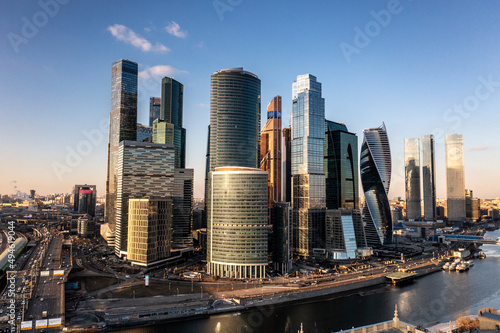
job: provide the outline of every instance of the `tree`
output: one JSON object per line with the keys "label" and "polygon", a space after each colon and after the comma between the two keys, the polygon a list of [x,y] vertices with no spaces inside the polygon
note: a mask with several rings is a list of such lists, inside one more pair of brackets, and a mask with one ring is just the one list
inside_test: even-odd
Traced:
{"label": "tree", "polygon": [[478,310],[478,315],[483,315],[481,314],[487,312],[497,314],[497,312],[498,312],[496,308],[490,307],[484,307],[486,308],[482,308]]}
{"label": "tree", "polygon": [[461,332],[465,332],[470,331],[474,329],[479,328],[479,320],[477,319],[473,319],[466,317],[459,317],[456,322],[457,329]]}

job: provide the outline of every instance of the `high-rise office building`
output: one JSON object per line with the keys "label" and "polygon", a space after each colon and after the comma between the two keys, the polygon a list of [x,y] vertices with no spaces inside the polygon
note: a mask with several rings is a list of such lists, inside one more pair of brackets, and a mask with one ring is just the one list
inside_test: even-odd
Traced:
{"label": "high-rise office building", "polygon": [[358,248],[366,247],[366,242],[361,215],[361,211],[358,209],[353,210],[347,209],[327,209],[325,214],[326,240],[327,257],[331,259],[354,259],[358,257]]}
{"label": "high-rise office building", "polygon": [[121,257],[127,254],[128,220],[128,205],[129,199],[161,198],[170,197],[173,192],[174,186],[174,162],[175,154],[173,145],[168,145],[131,141],[121,141],[119,148],[119,153],[117,181],[117,202],[115,246],[115,254]]}
{"label": "high-rise office building", "polygon": [[174,186],[172,198],[173,200],[173,234],[172,245],[176,248],[183,248],[193,246],[192,234],[193,206],[193,193],[194,173],[194,169],[182,169],[176,168],[174,171]]}
{"label": "high-rise office building", "polygon": [[287,126],[289,127],[283,128],[282,132],[283,136],[282,155],[282,202],[292,202],[292,188],[291,165],[291,125]]}
{"label": "high-rise office building", "polygon": [[126,140],[135,141],[137,136],[137,101],[138,79],[138,64],[128,60],[122,59],[112,63],[111,113],[110,111],[109,130],[107,164],[106,197],[105,218],[113,231],[116,223],[116,215],[118,156],[119,145],[121,141]]}
{"label": "high-rise office building", "polygon": [[153,121],[160,118],[161,102],[161,98],[159,97],[150,97],[150,101],[149,124],[150,127],[153,127]]}
{"label": "high-rise office building", "polygon": [[327,209],[359,209],[358,151],[358,139],[356,134],[348,132],[347,127],[342,123],[338,123],[326,120],[325,125],[324,156],[324,168],[326,179],[326,205]]}
{"label": "high-rise office building", "polygon": [[74,203],[73,211],[80,213],[86,213],[95,218],[96,198],[97,194],[95,185],[88,185],[75,185],[73,188],[73,205]]}
{"label": "high-rise office building", "polygon": [[137,125],[137,138],[136,140],[140,142],[152,142],[153,130],[153,128],[148,126],[143,125],[139,123]]}
{"label": "high-rise office building", "polygon": [[364,135],[360,157],[360,169],[361,179],[365,200],[362,213],[365,226],[366,241],[368,246],[375,246],[392,243],[392,228],[391,209],[389,204],[388,195],[390,185],[391,171],[391,158],[390,147],[385,125],[384,123],[381,127],[363,130]]}
{"label": "high-rise office building", "polygon": [[161,98],[160,115],[159,119],[153,120],[153,142],[165,144],[174,144],[175,148],[175,168],[185,168],[186,142],[186,130],[182,127],[183,115],[183,85],[173,78],[167,77],[162,78]]}
{"label": "high-rise office building", "polygon": [[273,227],[272,240],[272,260],[274,269],[282,275],[287,274],[292,268],[292,258],[291,235],[291,207],[289,202],[281,202],[276,204],[270,209],[271,223]]}
{"label": "high-rise office building", "polygon": [[422,152],[422,158],[421,162],[422,166],[423,201],[424,219],[426,221],[437,221],[436,208],[436,197],[435,174],[435,160],[434,135],[423,135],[421,144]]}
{"label": "high-rise office building", "polygon": [[447,192],[447,207],[448,221],[453,222],[462,222],[466,220],[465,197],[464,163],[463,152],[463,136],[460,134],[451,134],[445,136],[446,166]]}
{"label": "high-rise office building", "polygon": [[317,81],[315,76],[308,74],[297,76],[297,80],[293,84],[293,96],[291,128],[292,132],[291,150],[293,223],[293,240],[294,252],[301,257],[306,258],[313,254],[314,249],[325,249],[325,235],[324,212],[320,212],[326,208],[325,195],[325,178],[323,149],[325,134],[325,120],[324,99],[321,95],[321,83]]}
{"label": "high-rise office building", "polygon": [[268,243],[268,235],[267,224],[268,220],[267,197],[267,172],[256,168],[234,167],[219,167],[210,173],[211,195],[208,220],[207,261],[207,272],[212,275],[236,278],[264,278],[267,263]]}
{"label": "high-rise office building", "polygon": [[31,199],[35,199],[35,195],[36,191],[34,190],[30,190],[30,197]]}
{"label": "high-rise office building", "polygon": [[281,96],[275,96],[269,104],[267,108],[267,122],[261,132],[260,137],[260,166],[263,171],[268,171],[269,209],[276,203],[281,201],[281,184],[282,156],[281,152],[282,148],[281,131],[281,122],[282,100]]}
{"label": "high-rise office building", "polygon": [[406,205],[406,219],[410,221],[416,221],[421,219],[421,207],[420,184],[420,143],[418,138],[405,138],[405,183]]}
{"label": "high-rise office building", "polygon": [[211,77],[211,86],[210,149],[209,172],[218,167],[227,166],[258,167],[259,152],[260,112],[261,103],[260,99],[261,87],[260,79],[254,74],[239,68],[233,68],[217,71]]}
{"label": "high-rise office building", "polygon": [[[267,172],[256,169],[259,165],[260,101],[260,79],[254,74],[239,68],[231,68],[215,72],[211,78],[211,111],[207,160],[206,203],[207,207],[207,260],[210,273],[218,276],[247,277],[264,277],[267,253]],[[261,187],[262,177],[265,177],[265,187]],[[261,196],[264,189],[264,199]]]}
{"label": "high-rise office building", "polygon": [[172,229],[172,201],[166,198],[156,199],[149,198],[145,199],[136,199],[130,198],[128,205],[128,231],[127,254],[127,260],[138,266],[150,266],[170,256],[171,249]]}

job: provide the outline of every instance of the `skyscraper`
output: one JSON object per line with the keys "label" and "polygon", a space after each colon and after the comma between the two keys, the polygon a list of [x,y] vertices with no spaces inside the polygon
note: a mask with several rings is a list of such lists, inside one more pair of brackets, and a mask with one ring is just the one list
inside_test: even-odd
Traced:
{"label": "skyscraper", "polygon": [[174,144],[175,148],[175,168],[185,168],[186,140],[186,130],[182,127],[183,113],[183,85],[173,78],[167,77],[162,78],[160,117],[158,119],[153,121],[153,143]]}
{"label": "skyscraper", "polygon": [[260,166],[263,171],[268,171],[269,209],[276,203],[281,201],[281,180],[282,161],[281,146],[282,142],[281,137],[281,110],[282,100],[281,96],[275,96],[269,104],[267,108],[267,122],[260,134]]}
{"label": "skyscraper", "polygon": [[272,256],[273,266],[276,271],[283,275],[289,272],[292,268],[292,259],[291,236],[291,207],[289,202],[281,202],[276,204],[270,209],[271,213],[271,219],[273,227],[272,240]]}
{"label": "skyscraper", "polygon": [[291,128],[292,132],[291,161],[292,184],[293,192],[292,196],[293,214],[293,244],[295,253],[305,258],[309,257],[315,248],[325,249],[325,229],[324,212],[320,212],[326,208],[325,195],[325,178],[323,149],[325,134],[325,120],[324,99],[321,95],[321,83],[317,81],[315,76],[308,74],[297,76],[297,80],[293,84],[293,96]]}
{"label": "skyscraper", "polygon": [[358,139],[356,135],[347,131],[347,127],[342,123],[338,123],[326,120],[325,125],[324,158],[324,168],[326,179],[326,205],[327,209],[359,209],[359,194],[358,165]]}
{"label": "skyscraper", "polygon": [[267,203],[267,172],[256,168],[236,167],[219,167],[210,173],[211,179],[211,196],[208,220],[207,268],[208,273],[217,276],[237,278],[264,278],[267,261],[268,246],[267,239],[268,235],[267,224],[268,216]]}
{"label": "skyscraper", "polygon": [[422,146],[422,173],[423,195],[424,217],[425,221],[437,221],[436,210],[436,196],[435,177],[434,136],[432,135],[424,135],[422,138],[421,148]]}
{"label": "skyscraper", "polygon": [[465,221],[466,217],[465,200],[464,160],[463,155],[463,136],[460,134],[451,134],[445,136],[446,165],[447,193],[447,201],[448,221],[455,222]]}
{"label": "skyscraper", "polygon": [[160,199],[149,199],[129,199],[128,228],[127,259],[135,265],[144,266],[149,266],[170,256],[171,249],[172,229],[172,204],[171,200],[166,198]]}
{"label": "skyscraper", "polygon": [[391,173],[391,156],[389,142],[386,130],[385,123],[381,127],[363,130],[364,135],[360,157],[360,170],[362,186],[364,191],[365,201],[363,208],[363,221],[365,225],[365,233],[368,246],[375,246],[392,243],[392,226],[391,211],[387,194],[389,192]]}
{"label": "skyscraper", "polygon": [[210,273],[219,276],[228,276],[240,278],[265,276],[265,266],[267,262],[267,173],[258,169],[260,121],[260,78],[240,67],[216,71],[211,78],[211,111],[208,148],[209,148],[207,190],[207,266]]}
{"label": "skyscraper", "polygon": [[292,202],[292,188],[291,165],[291,129],[290,124],[287,128],[283,128],[282,132],[283,136],[282,155],[282,202]]}
{"label": "skyscraper", "polygon": [[174,185],[172,198],[173,200],[173,234],[172,245],[177,248],[189,247],[193,245],[192,237],[193,203],[193,193],[194,171],[193,169],[184,169],[176,168],[174,171]]}
{"label": "skyscraper", "polygon": [[149,122],[149,126],[153,128],[153,123],[155,119],[159,119],[160,117],[161,103],[161,98],[159,97],[150,97],[150,105]]}
{"label": "skyscraper", "polygon": [[168,145],[131,141],[121,141],[119,148],[119,153],[117,181],[117,207],[115,249],[115,254],[121,257],[127,254],[128,220],[129,199],[166,198],[170,198],[174,188],[174,160],[175,154],[173,145]]}
{"label": "skyscraper", "polygon": [[420,184],[420,143],[418,138],[405,138],[405,182],[406,204],[406,220],[421,220],[421,207]]}
{"label": "skyscraper", "polygon": [[116,223],[116,202],[117,188],[118,152],[120,141],[127,140],[135,141],[137,133],[137,101],[138,79],[138,64],[128,60],[122,59],[112,64],[111,110],[110,114],[107,165],[106,196],[105,218],[113,230]]}
{"label": "skyscraper", "polygon": [[261,87],[260,79],[254,74],[239,68],[231,68],[215,72],[211,77],[211,98],[210,131],[210,149],[209,172],[218,167],[227,166],[258,167],[259,152],[260,112],[261,103],[260,99]]}
{"label": "skyscraper", "polygon": [[74,206],[73,210],[79,213],[86,213],[95,218],[96,198],[96,185],[84,185],[75,185],[73,188],[74,201]]}

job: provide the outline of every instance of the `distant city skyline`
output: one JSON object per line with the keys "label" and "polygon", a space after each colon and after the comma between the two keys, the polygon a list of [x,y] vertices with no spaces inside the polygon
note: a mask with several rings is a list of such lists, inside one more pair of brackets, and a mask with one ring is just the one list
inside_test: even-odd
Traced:
{"label": "distant city skyline", "polygon": [[[96,6],[75,2],[60,5],[57,13],[31,35],[26,35],[25,22],[44,10],[37,2],[22,5],[12,2],[5,3],[0,30],[3,35],[0,59],[4,65],[0,87],[0,138],[2,146],[0,193],[7,194],[34,189],[40,194],[69,193],[74,184],[95,184],[100,197],[105,194],[107,136],[111,96],[109,68],[114,60],[125,58],[138,63],[138,123],[149,124],[149,98],[160,96],[162,76],[174,77],[184,84],[184,127],[186,131],[186,167],[195,169],[194,198],[203,198],[207,130],[210,114],[210,75],[221,68],[242,67],[258,75],[262,82],[262,100],[267,102],[275,95],[283,95],[283,128],[289,124],[292,103],[289,86],[298,74],[310,73],[321,78],[325,100],[325,117],[332,121],[345,123],[351,132],[360,136],[363,129],[385,121],[394,161],[389,198],[404,197],[404,138],[433,134],[435,139],[435,173],[437,198],[446,198],[444,134],[457,133],[463,134],[464,150],[465,187],[473,190],[475,196],[483,198],[500,197],[500,180],[493,166],[500,163],[497,107],[500,103],[500,49],[499,23],[496,17],[500,4],[493,2],[438,3],[401,1],[398,13],[375,34],[364,29],[377,22],[372,14],[387,9],[387,2],[357,2],[290,5],[284,2],[241,3],[222,13],[209,2],[190,7],[175,2],[139,4],[125,1],[120,12],[114,11],[112,2]],[[295,22],[299,20],[314,20],[315,26],[298,28]],[[173,20],[179,25],[176,31],[165,29]],[[351,45],[356,52],[346,55],[345,45]],[[252,23],[257,15],[264,23],[256,27]],[[303,41],[300,48],[293,42],[299,39]],[[278,11],[284,14],[277,18],[272,14]],[[15,34],[23,39],[13,40]],[[262,113],[261,124],[266,122]]]}

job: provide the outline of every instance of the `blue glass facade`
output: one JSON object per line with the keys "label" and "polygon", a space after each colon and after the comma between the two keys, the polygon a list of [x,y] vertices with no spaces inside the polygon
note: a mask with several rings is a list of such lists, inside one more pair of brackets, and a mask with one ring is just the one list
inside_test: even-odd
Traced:
{"label": "blue glass facade", "polygon": [[317,82],[316,77],[309,74],[299,75],[293,85],[293,95],[291,129],[291,168],[293,192],[292,196],[293,216],[293,243],[295,253],[303,257],[311,256],[314,248],[325,248],[324,232],[324,215],[316,211],[326,209],[325,198],[324,154],[323,149],[325,134],[325,120],[324,99],[321,95],[321,83]]}
{"label": "blue glass facade", "polygon": [[107,165],[106,198],[105,218],[113,230],[116,223],[116,208],[118,155],[119,143],[124,140],[128,140],[135,141],[137,137],[137,100],[138,78],[138,64],[128,60],[122,59],[112,64],[111,110],[110,114]]}
{"label": "blue glass facade", "polygon": [[150,107],[149,122],[149,126],[152,127],[155,119],[159,119],[160,117],[161,102],[161,98],[157,97],[150,97]]}
{"label": "blue glass facade", "polygon": [[412,221],[421,220],[421,207],[420,184],[420,142],[418,138],[405,138],[405,182],[406,204],[406,219]]}
{"label": "blue glass facade", "polygon": [[392,220],[391,211],[387,194],[390,186],[391,170],[391,159],[390,148],[387,133],[384,123],[381,127],[363,130],[364,136],[361,150],[360,161],[360,168],[361,180],[364,192],[365,202],[363,209],[363,221],[365,224],[366,241],[369,246],[376,246],[384,244],[388,244],[392,242]]}

